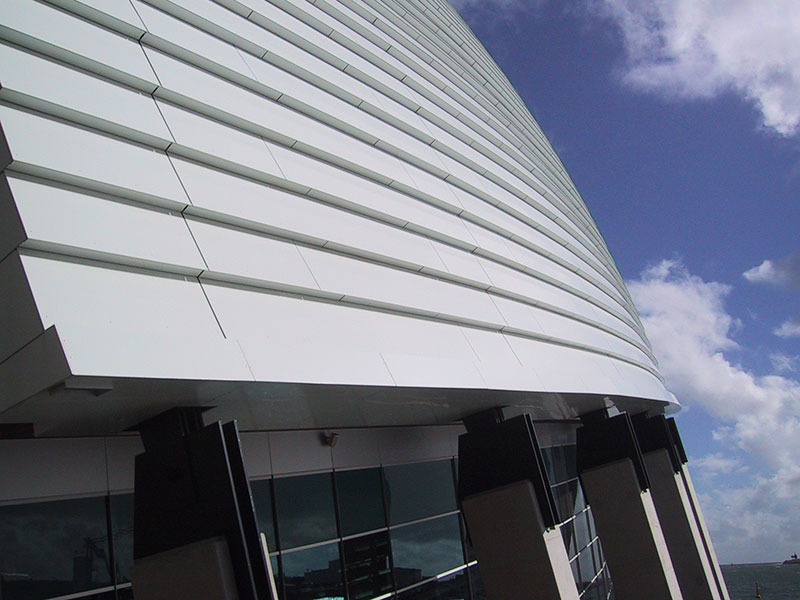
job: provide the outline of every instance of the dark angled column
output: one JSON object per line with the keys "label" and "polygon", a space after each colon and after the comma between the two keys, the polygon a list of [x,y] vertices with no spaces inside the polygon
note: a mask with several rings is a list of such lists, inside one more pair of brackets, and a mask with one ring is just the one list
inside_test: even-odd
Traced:
{"label": "dark angled column", "polygon": [[136,600],[173,600],[178,597],[196,600],[275,600],[277,596],[267,557],[266,543],[258,531],[250,490],[245,474],[236,423],[203,425],[200,407],[172,408],[138,425],[145,452],[136,456],[134,511],[134,566],[131,579]]}
{"label": "dark angled column", "polygon": [[666,423],[670,433],[673,444],[680,462],[680,472],[681,478],[703,545],[708,563],[712,571],[719,595],[722,600],[730,600],[729,595],[719,564],[699,503],[688,468],[688,461],[676,423],[674,419],[667,419]]}
{"label": "dark angled column", "polygon": [[477,559],[482,581],[490,600],[578,600],[578,594],[561,534],[557,526],[557,513],[532,423],[528,414],[504,421],[500,409],[484,412],[464,420],[468,432],[459,437],[459,499]]}
{"label": "dark angled column", "polygon": [[577,432],[577,456],[579,473],[583,489],[592,510],[593,517],[614,584],[616,600],[695,600],[694,596],[682,596],[649,488],[649,479],[629,416],[625,413],[609,418],[604,411],[584,418],[584,424]]}
{"label": "dark angled column", "polygon": [[682,463],[666,420],[662,415],[648,418],[644,415],[635,415],[632,421],[649,477],[651,494],[683,596],[699,600],[721,600],[719,588],[710,563],[704,543],[682,474]]}

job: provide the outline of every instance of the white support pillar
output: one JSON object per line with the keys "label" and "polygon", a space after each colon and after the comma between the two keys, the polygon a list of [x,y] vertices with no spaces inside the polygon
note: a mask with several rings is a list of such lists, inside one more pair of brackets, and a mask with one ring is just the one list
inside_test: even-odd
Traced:
{"label": "white support pillar", "polygon": [[561,534],[558,529],[545,527],[531,481],[521,481],[462,499],[463,510],[478,561],[482,582],[490,599],[511,600],[578,600],[578,594]]}

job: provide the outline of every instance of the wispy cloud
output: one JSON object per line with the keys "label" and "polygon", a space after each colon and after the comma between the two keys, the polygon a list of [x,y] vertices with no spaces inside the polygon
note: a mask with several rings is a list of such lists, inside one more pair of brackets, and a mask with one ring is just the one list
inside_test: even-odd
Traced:
{"label": "wispy cloud", "polygon": [[800,288],[800,252],[796,252],[776,261],[766,259],[759,265],[748,270],[743,273],[744,278],[753,283],[764,283],[777,286],[793,287]]}
{"label": "wispy cloud", "polygon": [[800,319],[796,318],[792,318],[785,321],[777,328],[772,332],[778,336],[784,338],[800,337]]}
{"label": "wispy cloud", "polygon": [[774,352],[769,355],[770,361],[775,372],[780,374],[787,373],[791,373],[797,371],[800,366],[800,356],[790,356],[780,352]]}
{"label": "wispy cloud", "polygon": [[[768,470],[767,474],[753,475],[753,484],[741,489],[735,487],[719,488],[714,493],[708,517],[718,548],[732,560],[758,560],[763,530],[774,534],[771,547],[785,551],[800,538],[800,524],[785,515],[791,498],[800,498],[800,466],[796,463],[800,450],[800,381],[775,371],[764,375],[754,373],[731,360],[741,348],[733,337],[740,324],[725,308],[725,299],[731,290],[730,286],[704,280],[692,274],[677,260],[665,260],[642,273],[638,279],[628,283],[669,387],[686,405],[700,407],[723,423],[713,434],[722,447],[745,452]],[[723,450],[699,461],[701,467],[724,466],[735,460],[728,450]],[[736,512],[738,538],[724,531],[730,518],[720,507],[721,502]],[[754,495],[756,490],[771,497],[770,503]]]}
{"label": "wispy cloud", "polygon": [[750,101],[759,112],[766,127],[786,136],[796,134],[800,126],[800,29],[800,8],[795,0],[739,0],[734,3],[712,0],[595,0],[592,4],[598,14],[612,19],[620,31],[627,53],[624,81],[634,87],[675,97],[702,99],[733,91]]}
{"label": "wispy cloud", "polygon": [[740,459],[723,455],[720,451],[705,456],[701,458],[692,460],[691,464],[694,469],[698,469],[711,475],[724,474],[728,474],[737,469],[746,469]]}

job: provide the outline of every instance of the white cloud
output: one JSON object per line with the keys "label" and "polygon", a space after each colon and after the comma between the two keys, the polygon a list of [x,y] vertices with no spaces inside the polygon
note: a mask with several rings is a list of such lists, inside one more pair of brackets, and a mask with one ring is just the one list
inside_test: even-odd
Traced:
{"label": "white cloud", "polygon": [[789,319],[784,322],[772,332],[777,336],[785,338],[796,337],[800,337],[800,319],[795,318]]}
{"label": "white cloud", "polygon": [[698,459],[693,459],[691,462],[692,468],[700,470],[711,475],[722,474],[728,474],[732,472],[736,469],[743,469],[742,461],[737,458],[725,456],[720,452],[710,454]]}
{"label": "white cloud", "polygon": [[[642,273],[639,279],[628,283],[669,388],[687,405],[700,407],[724,423],[712,435],[722,446],[745,451],[769,470],[769,475],[754,476],[754,484],[745,488],[728,488],[714,493],[713,503],[704,505],[718,551],[727,560],[762,560],[761,530],[781,536],[774,541],[781,543],[780,552],[788,551],[789,542],[800,543],[800,522],[786,518],[787,506],[793,498],[795,512],[800,491],[800,471],[796,461],[800,453],[800,381],[775,372],[758,376],[728,358],[740,349],[733,336],[740,323],[725,310],[724,302],[731,289],[728,285],[706,281],[689,273],[679,261],[664,261]],[[724,532],[731,520],[735,520],[738,537]],[[717,458],[717,466],[731,457],[723,451]],[[722,502],[737,512],[730,514],[720,508]],[[770,501],[758,497],[756,492],[770,495]],[[712,458],[706,457],[705,466],[712,466]]]}
{"label": "white cloud", "polygon": [[796,0],[738,0],[732,3],[716,0],[588,0],[602,16],[611,18],[620,30],[627,54],[624,82],[640,89],[686,98],[709,98],[732,90],[750,101],[760,113],[765,126],[783,135],[793,135],[800,127],[800,27],[800,7]]}
{"label": "white cloud", "polygon": [[764,283],[777,286],[795,287],[800,288],[800,251],[775,261],[769,260],[765,260],[759,265],[748,270],[743,273],[743,277],[752,283]]}

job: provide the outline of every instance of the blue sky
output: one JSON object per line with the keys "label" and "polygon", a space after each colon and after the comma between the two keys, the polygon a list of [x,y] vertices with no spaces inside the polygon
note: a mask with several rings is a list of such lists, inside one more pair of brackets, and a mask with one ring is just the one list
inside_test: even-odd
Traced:
{"label": "blue sky", "polygon": [[800,213],[800,7],[794,0],[582,0],[570,3],[542,0],[455,0],[457,7],[519,92],[556,149],[592,213],[635,298],[668,385],[685,407],[678,417],[694,478],[721,562],[777,561],[800,549]]}

